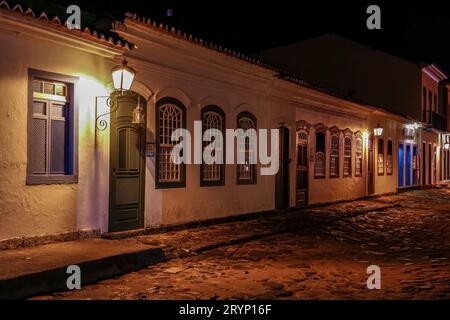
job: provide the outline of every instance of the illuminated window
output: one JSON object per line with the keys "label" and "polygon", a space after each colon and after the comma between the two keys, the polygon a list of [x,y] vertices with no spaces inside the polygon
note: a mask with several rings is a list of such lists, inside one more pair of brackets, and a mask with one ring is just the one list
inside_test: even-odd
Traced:
{"label": "illuminated window", "polygon": [[157,159],[156,163],[157,181],[157,188],[164,188],[185,187],[185,164],[176,164],[171,161],[171,153],[174,146],[180,142],[178,141],[171,141],[172,133],[177,129],[185,128],[185,116],[186,110],[182,103],[176,99],[172,98],[163,98],[157,102],[156,108],[157,122]]}
{"label": "illuminated window", "polygon": [[324,132],[318,132],[316,135],[316,142],[315,163],[315,178],[325,178],[325,136]]}
{"label": "illuminated window", "polygon": [[362,175],[362,166],[363,168],[362,159],[363,143],[362,136],[359,134],[356,135],[355,144],[355,176],[357,177],[361,177]]}
{"label": "illuminated window", "polygon": [[30,93],[28,144],[27,184],[44,184],[77,182],[77,152],[76,147],[77,135],[75,131],[74,120],[76,116],[74,101],[74,87],[79,78],[77,78],[33,70],[29,70]]}
{"label": "illuminated window", "polygon": [[[223,111],[219,108],[215,106],[207,106],[202,111],[202,125],[203,133],[210,129],[216,129],[222,132],[224,139],[225,137],[225,115]],[[201,186],[213,186],[224,185],[224,164],[209,164],[203,163],[201,166]],[[203,150],[210,144],[213,142],[211,137],[207,136],[207,141],[203,142]],[[223,141],[222,150],[222,159],[224,162],[224,147],[225,141]]]}
{"label": "illuminated window", "polygon": [[384,175],[384,140],[382,139],[378,139],[378,143],[377,162],[377,169],[378,175]]}
{"label": "illuminated window", "polygon": [[[243,142],[242,140],[243,145],[239,145],[238,152],[244,152],[243,157],[245,160],[245,164],[237,164],[237,180],[238,184],[256,184],[256,164],[250,164],[250,157],[251,155],[255,156],[256,151],[252,143],[250,143],[250,139],[247,135]],[[256,129],[256,118],[252,114],[247,112],[243,112],[238,115],[237,120],[237,129],[243,129],[245,133],[250,129]]]}
{"label": "illuminated window", "polygon": [[393,173],[393,146],[392,141],[390,138],[387,142],[387,149],[386,168],[386,174],[388,175],[392,175]]}
{"label": "illuminated window", "polygon": [[340,150],[339,135],[334,133],[331,137],[330,161],[330,177],[339,177],[339,164]]}
{"label": "illuminated window", "polygon": [[344,177],[351,177],[352,173],[352,139],[350,135],[346,135],[344,138],[344,145],[343,174]]}

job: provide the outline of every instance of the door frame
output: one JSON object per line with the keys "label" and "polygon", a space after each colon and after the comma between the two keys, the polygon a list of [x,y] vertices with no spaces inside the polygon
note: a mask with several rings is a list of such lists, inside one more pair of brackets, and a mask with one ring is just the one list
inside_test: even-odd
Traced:
{"label": "door frame", "polygon": [[368,159],[367,182],[368,194],[371,195],[375,193],[375,162],[375,139],[373,134],[370,134],[368,138]]}
{"label": "door frame", "polygon": [[[306,170],[305,168],[306,176],[306,185],[304,197],[304,202],[302,206],[300,207],[304,207],[308,206],[309,202],[309,167],[310,169],[309,162],[309,139],[310,135],[308,130],[306,129],[298,129],[296,132],[296,168],[295,172],[296,176],[296,207],[299,208],[300,206],[298,205],[299,201],[298,196],[299,185],[297,177],[299,164],[298,166],[298,162],[299,160],[298,157],[298,149],[301,144],[306,150]],[[299,140],[299,134],[301,133],[305,133],[306,135],[305,143],[300,143]]]}
{"label": "door frame", "polygon": [[[120,108],[120,104],[116,99],[115,103],[117,104],[110,114],[110,131],[109,142],[110,146],[109,155],[110,159],[109,164],[109,193],[108,198],[109,198],[108,221],[108,232],[116,232],[140,229],[144,227],[145,223],[145,189],[146,167],[146,158],[145,154],[146,144],[146,137],[147,123],[146,119],[147,111],[147,101],[144,97],[140,96],[141,104],[144,108],[145,112],[145,123],[138,126],[140,143],[140,177],[139,186],[140,190],[139,201],[139,225],[135,228],[131,228],[123,230],[119,230],[115,229],[116,225],[113,218],[113,208],[115,208],[115,201],[116,185],[114,176],[116,168],[113,168],[114,161],[113,160],[113,147],[111,139],[112,135],[111,133],[114,128],[112,119],[114,115]],[[138,93],[131,91],[129,91],[124,94],[139,97]],[[111,100],[115,99],[117,98],[112,96],[115,94],[111,95]],[[130,116],[130,122],[132,117]]]}
{"label": "door frame", "polygon": [[279,155],[279,169],[275,179],[276,179],[275,188],[275,209],[286,209],[290,207],[290,141],[290,129],[284,126],[279,127],[280,134],[279,139],[280,142],[279,147],[280,154]]}

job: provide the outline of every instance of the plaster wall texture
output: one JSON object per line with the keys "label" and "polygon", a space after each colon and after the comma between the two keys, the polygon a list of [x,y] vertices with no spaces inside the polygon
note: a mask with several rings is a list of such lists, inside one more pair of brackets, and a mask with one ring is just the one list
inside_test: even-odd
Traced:
{"label": "plaster wall texture", "polygon": [[[0,63],[0,90],[2,97],[0,104],[0,165],[0,200],[1,204],[0,217],[0,239],[23,236],[51,234],[80,229],[97,227],[104,217],[97,215],[105,209],[99,208],[107,195],[107,191],[99,192],[101,182],[98,178],[99,172],[94,136],[94,118],[95,96],[108,94],[103,84],[107,82],[112,64],[102,57],[54,42],[31,37],[26,33],[14,32],[2,29],[0,33],[0,41],[2,48]],[[76,88],[79,98],[78,110],[79,114],[79,180],[78,184],[58,185],[26,185],[27,161],[28,68],[79,77],[79,81]]]}

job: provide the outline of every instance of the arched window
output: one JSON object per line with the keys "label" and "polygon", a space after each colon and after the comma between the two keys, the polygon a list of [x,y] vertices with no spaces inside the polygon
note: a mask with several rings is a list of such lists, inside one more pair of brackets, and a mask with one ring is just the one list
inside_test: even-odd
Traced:
{"label": "arched window", "polygon": [[[203,108],[201,113],[202,125],[202,130],[204,134],[210,129],[216,129],[222,133],[223,139],[220,146],[216,140],[216,148],[215,152],[219,152],[220,154],[211,153],[211,155],[220,163],[206,164],[203,159],[201,167],[201,186],[223,186],[225,183],[225,178],[224,173],[225,168],[224,164],[225,158],[224,152],[225,140],[225,114],[218,106],[208,106]],[[214,142],[214,138],[210,136],[206,135],[207,141],[203,141],[203,152],[207,146]]]}
{"label": "arched window", "polygon": [[361,134],[357,134],[356,136],[355,143],[355,176],[357,177],[361,177],[362,175],[362,170],[363,166],[362,161],[363,141]]}
{"label": "arched window", "polygon": [[343,176],[346,177],[351,177],[352,173],[352,139],[351,134],[346,134],[344,138],[344,149],[343,170]]}
{"label": "arched window", "polygon": [[386,174],[389,175],[393,175],[393,144],[391,139],[390,138],[387,142],[387,149],[386,168]]}
{"label": "arched window", "polygon": [[377,162],[377,170],[379,176],[384,175],[384,141],[381,137],[379,140],[378,138],[378,143]]}
{"label": "arched window", "polygon": [[339,177],[339,166],[340,148],[339,135],[338,133],[334,133],[331,137],[330,161],[330,178],[334,178]]}
{"label": "arched window", "polygon": [[318,132],[316,135],[316,142],[315,163],[315,178],[325,178],[325,133],[323,132]]}
{"label": "arched window", "polygon": [[245,159],[245,164],[237,164],[237,184],[256,184],[256,164],[251,164],[251,157],[256,157],[254,145],[256,143],[256,139],[252,142],[250,138],[251,134],[250,129],[257,130],[256,123],[256,119],[251,113],[247,112],[241,112],[237,117],[237,128],[243,130],[246,135],[244,140],[240,142],[238,140],[238,153],[244,153],[240,155]]}
{"label": "arched window", "polygon": [[171,152],[174,146],[180,142],[176,141],[172,141],[171,136],[176,129],[186,128],[186,109],[182,103],[176,99],[167,97],[159,100],[156,105],[156,150],[157,154],[156,161],[156,188],[166,188],[185,187],[185,164],[174,164],[171,160]]}

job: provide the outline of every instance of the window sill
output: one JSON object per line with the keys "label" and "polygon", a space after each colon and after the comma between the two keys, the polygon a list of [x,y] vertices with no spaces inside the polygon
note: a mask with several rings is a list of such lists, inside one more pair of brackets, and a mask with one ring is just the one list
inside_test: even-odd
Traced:
{"label": "window sill", "polygon": [[78,182],[78,176],[76,175],[68,175],[66,176],[27,176],[26,181],[26,185],[46,185],[77,184]]}
{"label": "window sill", "polygon": [[217,182],[201,181],[200,186],[201,187],[224,187],[225,185],[225,183],[221,181]]}
{"label": "window sill", "polygon": [[156,182],[155,187],[156,190],[173,189],[185,189],[186,187],[186,182],[184,181],[180,182]]}
{"label": "window sill", "polygon": [[256,181],[252,180],[247,181],[245,180],[238,180],[237,183],[237,185],[256,185],[257,183]]}

